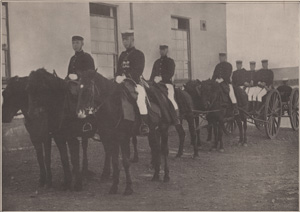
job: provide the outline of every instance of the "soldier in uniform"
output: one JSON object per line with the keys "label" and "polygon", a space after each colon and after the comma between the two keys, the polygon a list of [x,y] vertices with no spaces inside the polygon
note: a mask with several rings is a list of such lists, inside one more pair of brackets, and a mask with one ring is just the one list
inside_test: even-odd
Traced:
{"label": "soldier in uniform", "polygon": [[283,78],[282,81],[282,85],[280,85],[277,89],[279,92],[280,93],[282,102],[288,102],[289,100],[290,94],[291,96],[292,89],[288,84],[289,79],[287,78]]}
{"label": "soldier in uniform", "polygon": [[168,52],[168,46],[166,45],[160,45],[160,53],[161,57],[155,61],[150,78],[150,82],[153,82],[158,83],[163,85],[167,88],[168,98],[171,102],[175,110],[176,118],[175,125],[180,124],[180,122],[178,118],[179,117],[179,113],[178,106],[175,100],[175,95],[174,86],[172,83],[172,77],[174,76],[175,70],[175,63],[173,59],[167,56]]}
{"label": "soldier in uniform", "polygon": [[239,111],[237,107],[237,102],[236,98],[231,82],[232,66],[228,61],[227,63],[227,58],[226,53],[220,53],[219,56],[220,63],[216,65],[212,78],[212,80],[214,80],[219,83],[223,84],[226,89],[228,88],[229,96],[233,105],[234,113],[234,115],[238,115],[239,113]]}
{"label": "soldier in uniform", "polygon": [[72,46],[75,52],[75,55],[71,57],[68,68],[68,73],[67,78],[71,79],[72,80],[77,80],[78,78],[78,73],[83,72],[81,71],[91,70],[89,69],[95,70],[94,60],[93,59],[90,54],[87,53],[82,50],[82,48],[84,44],[83,37],[79,36],[73,36],[72,39]]}
{"label": "soldier in uniform", "polygon": [[232,83],[234,86],[238,86],[243,89],[247,88],[246,87],[247,82],[245,81],[247,80],[246,77],[246,73],[247,71],[243,68],[242,67],[242,62],[243,61],[240,60],[236,61],[236,64],[237,70],[233,72],[232,77]]}
{"label": "soldier in uniform", "polygon": [[246,78],[245,87],[246,87],[245,91],[247,94],[248,95],[249,109],[250,112],[255,108],[253,104],[254,104],[253,94],[255,90],[254,83],[254,77],[256,72],[255,67],[256,69],[256,62],[254,61],[250,61],[250,70],[246,72]]}
{"label": "soldier in uniform", "polygon": [[140,128],[140,132],[143,136],[149,133],[149,128],[147,124],[148,122],[148,111],[146,103],[146,93],[145,89],[141,84],[141,77],[144,70],[145,62],[145,58],[143,52],[135,48],[134,43],[134,33],[131,29],[127,31],[122,33],[123,44],[126,49],[127,50],[122,52],[119,58],[116,75],[115,79],[117,83],[122,83],[125,78],[129,78],[133,80],[136,84],[136,92],[138,93],[137,98],[137,104],[141,117],[142,122]]}
{"label": "soldier in uniform", "polygon": [[268,60],[262,60],[262,69],[258,70],[260,71],[255,72],[254,81],[254,86],[257,86],[254,88],[253,95],[253,100],[256,101],[256,109],[258,112],[261,107],[262,103],[262,99],[267,93],[267,91],[271,90],[273,85],[273,81],[274,75],[272,70],[268,69]]}

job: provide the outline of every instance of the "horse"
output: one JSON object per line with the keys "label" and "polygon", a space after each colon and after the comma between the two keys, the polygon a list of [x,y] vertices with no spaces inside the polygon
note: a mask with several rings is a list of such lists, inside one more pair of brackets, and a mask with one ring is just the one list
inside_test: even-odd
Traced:
{"label": "horse", "polygon": [[[77,109],[78,117],[84,118],[88,113],[92,112],[96,116],[98,129],[101,139],[105,149],[105,161],[102,176],[109,176],[110,164],[110,158],[112,158],[113,170],[113,182],[109,192],[111,194],[116,194],[118,190],[119,178],[119,148],[121,148],[123,165],[126,176],[126,187],[123,195],[129,195],[133,193],[131,176],[130,175],[130,163],[129,159],[130,145],[130,138],[136,134],[136,130],[139,125],[137,115],[135,121],[131,121],[123,119],[121,100],[124,89],[124,84],[118,84],[106,78],[94,70],[89,70],[82,73],[80,77],[80,89]],[[151,110],[152,117],[149,115],[149,126],[150,130],[148,138],[152,156],[152,163],[154,167],[154,173],[151,181],[159,181],[159,177],[161,158],[162,153],[165,162],[164,171],[164,182],[168,182],[170,180],[169,173],[169,169],[167,157],[169,152],[168,147],[168,128],[172,124],[161,118],[159,108],[153,99],[149,97],[151,108],[149,108],[149,114]],[[125,80],[126,83],[132,84],[135,86],[133,81],[129,80]]]}
{"label": "horse", "polygon": [[[201,98],[199,98],[200,93],[201,81],[197,79],[195,80],[191,80],[189,81],[185,84],[183,84],[184,90],[185,91],[190,95],[193,101],[194,109],[199,111],[203,111],[205,110],[203,102],[202,103]],[[200,121],[199,116],[195,116],[194,119],[196,127],[197,137],[197,144],[201,149],[202,144],[200,134],[200,130],[199,123]],[[206,126],[208,134],[207,139],[207,141],[211,141],[212,133],[212,127],[208,125],[209,126]]]}
{"label": "horse", "polygon": [[41,187],[47,186],[48,187],[52,187],[51,158],[51,138],[44,133],[45,131],[44,127],[45,123],[42,117],[33,119],[28,114],[28,95],[26,89],[28,82],[28,77],[20,77],[16,76],[9,79],[6,87],[2,93],[3,97],[2,114],[2,123],[10,123],[19,110],[24,116],[26,129],[29,133],[30,139],[35,149],[38,163],[40,168],[39,185]]}
{"label": "horse", "polygon": [[248,102],[247,101],[247,95],[242,94],[244,91],[238,87],[234,87],[238,102],[239,108],[239,115],[234,116],[233,114],[229,114],[232,112],[232,108],[228,107],[230,106],[224,102],[224,96],[222,88],[220,84],[210,79],[201,82],[199,92],[199,96],[204,105],[205,110],[210,111],[207,115],[208,124],[212,126],[214,134],[214,142],[211,148],[211,152],[217,150],[218,144],[220,144],[219,151],[224,152],[223,140],[222,139],[224,123],[225,119],[232,118],[236,121],[239,131],[239,144],[242,145],[247,146],[247,138],[246,134],[247,126],[247,119],[246,115],[243,111],[247,111]]}
{"label": "horse", "polygon": [[[64,178],[63,189],[71,189],[72,183],[72,174],[70,170],[69,161],[67,150],[67,143],[68,143],[73,169],[72,171],[75,177],[74,190],[78,191],[82,190],[82,177],[80,172],[79,155],[79,142],[76,137],[87,138],[93,136],[84,134],[81,129],[82,124],[82,120],[78,119],[77,118],[75,111],[76,106],[72,106],[72,101],[77,102],[76,96],[72,95],[67,82],[56,75],[48,72],[43,68],[31,72],[28,79],[27,89],[28,97],[28,116],[33,119],[37,119],[38,124],[44,123],[43,131],[43,136],[53,138],[59,150],[64,172]],[[87,145],[86,143],[84,150],[85,161],[83,161],[83,165],[87,165],[87,157],[86,153],[87,149]]]}

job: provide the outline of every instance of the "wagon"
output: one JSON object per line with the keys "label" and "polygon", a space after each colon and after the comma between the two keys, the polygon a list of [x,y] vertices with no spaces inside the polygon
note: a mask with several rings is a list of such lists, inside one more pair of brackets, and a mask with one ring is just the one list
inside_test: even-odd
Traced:
{"label": "wagon", "polygon": [[[266,95],[263,99],[263,104],[260,109],[258,114],[251,114],[241,109],[247,116],[247,121],[255,125],[258,129],[262,131],[264,130],[268,138],[272,139],[276,137],[279,132],[282,114],[282,105],[281,98],[279,92],[275,89],[271,89]],[[299,91],[295,89],[292,93],[290,100],[289,108],[289,112],[291,120],[292,126],[295,126],[295,130],[297,128],[299,123],[298,118],[298,103]],[[224,124],[224,130],[223,128],[224,133],[228,135],[234,133],[237,127],[236,121],[232,118],[227,118]],[[195,111],[195,116],[202,116],[204,119],[206,114],[214,111]]]}

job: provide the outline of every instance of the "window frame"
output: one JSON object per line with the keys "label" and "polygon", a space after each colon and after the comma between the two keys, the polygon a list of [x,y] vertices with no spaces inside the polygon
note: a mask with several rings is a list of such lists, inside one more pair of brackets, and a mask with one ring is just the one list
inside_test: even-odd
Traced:
{"label": "window frame", "polygon": [[[1,24],[5,24],[6,25],[7,35],[7,49],[5,51],[8,53],[4,56],[8,57],[5,59],[7,59],[6,64],[5,77],[2,76],[2,83],[4,85],[6,85],[8,80],[11,76],[11,72],[10,55],[10,44],[9,27],[9,23],[8,6],[8,2],[2,2],[2,6],[6,7],[5,8],[6,15],[5,20],[6,18],[6,23],[2,23],[2,21],[3,19],[1,15]],[[2,41],[2,32],[1,34],[1,49],[3,44]],[[2,67],[2,57],[1,59],[1,69]],[[2,73],[0,74],[2,75]]]}
{"label": "window frame", "polygon": [[[114,32],[115,40],[115,53],[95,53],[93,54],[106,55],[113,55],[113,59],[114,65],[113,74],[114,76],[117,71],[118,59],[119,52],[118,39],[118,15],[117,17],[118,11],[117,12],[118,5],[109,4],[100,2],[89,2],[89,8],[91,4],[96,4],[111,7],[113,11],[113,17],[109,16],[101,15],[92,13],[91,14],[89,10],[89,16],[92,17],[92,16],[101,17],[107,18],[114,19],[114,23],[115,33]],[[92,27],[90,27],[90,29],[91,31]],[[92,43],[92,38],[91,41]]]}

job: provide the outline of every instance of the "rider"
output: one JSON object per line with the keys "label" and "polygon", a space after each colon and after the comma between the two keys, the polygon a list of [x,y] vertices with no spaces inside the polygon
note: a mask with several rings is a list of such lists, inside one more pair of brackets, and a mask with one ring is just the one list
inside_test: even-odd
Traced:
{"label": "rider", "polygon": [[273,85],[273,81],[274,75],[272,70],[270,69],[268,69],[268,60],[262,60],[262,69],[258,70],[260,71],[255,72],[254,79],[254,87],[255,85],[253,92],[253,100],[256,101],[256,111],[259,111],[261,107],[262,103],[262,99],[267,93],[267,91],[271,90]]}
{"label": "rider", "polygon": [[75,52],[75,55],[71,57],[68,68],[68,71],[67,78],[73,80],[77,80],[78,78],[78,72],[80,72],[85,71],[90,69],[95,70],[94,60],[93,59],[90,54],[87,53],[82,50],[82,48],[84,44],[83,37],[79,36],[73,36],[72,39],[72,46]]}
{"label": "rider", "polygon": [[239,60],[235,62],[237,63],[236,64],[237,70],[233,72],[232,77],[232,83],[234,86],[238,86],[244,90],[245,90],[247,84],[246,79],[247,81],[246,77],[246,73],[247,71],[243,68],[242,67],[242,62],[243,61]]}
{"label": "rider", "polygon": [[141,84],[141,77],[144,69],[145,63],[145,58],[143,52],[135,48],[134,43],[134,30],[129,30],[122,33],[123,44],[126,49],[127,50],[122,52],[119,58],[115,81],[120,84],[124,79],[129,78],[133,80],[136,84],[137,100],[137,104],[141,117],[142,122],[140,128],[140,132],[143,136],[149,133],[149,128],[147,124],[148,122],[148,111],[146,103],[146,93],[145,89]]}
{"label": "rider", "polygon": [[216,65],[212,78],[212,80],[214,80],[222,85],[227,89],[225,90],[229,90],[229,96],[233,105],[233,111],[234,115],[238,115],[239,114],[239,110],[238,110],[236,97],[232,86],[230,76],[231,78],[232,70],[232,66],[228,61],[227,63],[227,58],[226,53],[219,53],[219,57],[220,63]]}
{"label": "rider", "polygon": [[175,68],[175,63],[173,59],[167,56],[168,52],[168,46],[166,45],[160,45],[159,50],[160,48],[160,53],[161,57],[155,61],[150,78],[150,82],[153,82],[158,83],[163,85],[167,88],[168,98],[171,102],[175,111],[176,116],[175,119],[175,125],[180,124],[178,106],[175,100],[175,93],[174,86],[172,83],[172,77],[174,76]]}

